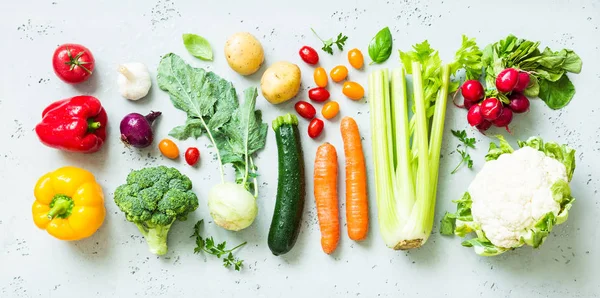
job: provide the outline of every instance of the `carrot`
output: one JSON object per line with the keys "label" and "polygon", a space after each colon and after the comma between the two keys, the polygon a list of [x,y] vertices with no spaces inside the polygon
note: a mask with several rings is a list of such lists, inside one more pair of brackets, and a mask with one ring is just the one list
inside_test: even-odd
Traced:
{"label": "carrot", "polygon": [[321,235],[321,245],[324,252],[330,255],[337,247],[340,236],[340,228],[338,202],[337,186],[338,166],[336,148],[328,142],[318,147],[314,165],[314,193]]}
{"label": "carrot", "polygon": [[356,241],[364,240],[367,236],[369,223],[367,187],[365,162],[361,143],[361,139],[357,124],[353,118],[349,117],[345,117],[341,121],[340,128],[343,141],[346,160],[346,218],[349,238]]}

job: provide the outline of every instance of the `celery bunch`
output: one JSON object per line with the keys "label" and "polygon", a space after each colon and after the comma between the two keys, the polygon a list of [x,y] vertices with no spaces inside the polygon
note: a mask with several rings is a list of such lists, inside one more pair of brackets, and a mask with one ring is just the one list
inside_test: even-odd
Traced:
{"label": "celery bunch", "polygon": [[[400,52],[403,68],[395,69],[390,72],[386,69],[373,71],[369,77],[369,97],[372,134],[372,143],[375,167],[375,178],[379,225],[383,239],[387,246],[394,249],[409,249],[419,247],[427,241],[433,225],[440,157],[448,94],[457,90],[459,83],[450,81],[450,76],[460,69],[465,69],[468,77],[481,75],[481,52],[474,41],[463,36],[462,48],[456,53],[455,61],[449,64],[442,64],[437,51],[432,49],[427,41],[414,46],[411,52]],[[412,96],[407,92],[406,73],[412,74]]]}

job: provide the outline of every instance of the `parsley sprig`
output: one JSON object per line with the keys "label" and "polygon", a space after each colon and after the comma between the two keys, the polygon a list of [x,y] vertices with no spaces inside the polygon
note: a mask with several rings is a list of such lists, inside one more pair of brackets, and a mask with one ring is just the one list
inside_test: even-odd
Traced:
{"label": "parsley sprig", "polygon": [[[465,163],[470,170],[473,166],[473,161],[470,156],[467,152],[467,148],[475,149],[476,138],[468,138],[465,130],[460,131],[456,130],[451,130],[452,134],[462,142],[463,145],[459,144],[456,150],[461,156],[461,161],[451,173],[451,174],[455,174],[461,166]],[[464,146],[464,150],[461,150],[461,146]]]}
{"label": "parsley sprig", "polygon": [[332,46],[335,44],[340,51],[343,51],[343,48],[348,38],[347,36],[343,35],[343,33],[339,33],[335,41],[331,38],[324,40],[319,36],[313,28],[311,28],[311,30],[314,34],[323,44],[322,50],[332,55],[333,55],[333,50]]}
{"label": "parsley sprig", "polygon": [[227,268],[234,266],[236,271],[240,271],[243,266],[243,260],[233,256],[233,251],[247,244],[247,242],[244,242],[235,247],[231,249],[226,249],[226,241],[215,245],[214,237],[203,238],[200,234],[200,230],[204,220],[200,220],[195,224],[194,228],[194,232],[190,239],[195,237],[197,246],[193,252],[197,254],[203,252],[213,255],[220,259],[223,257],[223,266]]}

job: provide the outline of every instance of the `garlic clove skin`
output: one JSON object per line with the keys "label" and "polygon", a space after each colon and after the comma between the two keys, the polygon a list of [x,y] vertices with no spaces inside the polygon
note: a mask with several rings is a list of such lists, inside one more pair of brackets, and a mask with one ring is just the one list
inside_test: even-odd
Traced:
{"label": "garlic clove skin", "polygon": [[121,95],[125,98],[136,101],[146,96],[151,88],[151,78],[147,67],[142,63],[134,62],[132,63],[127,63],[121,64],[118,68],[118,73],[119,71],[117,82]]}

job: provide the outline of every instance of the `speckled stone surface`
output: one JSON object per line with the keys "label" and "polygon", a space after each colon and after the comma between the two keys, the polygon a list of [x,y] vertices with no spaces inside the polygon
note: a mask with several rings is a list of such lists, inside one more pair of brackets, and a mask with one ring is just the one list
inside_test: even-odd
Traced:
{"label": "speckled stone surface", "polygon": [[[0,297],[417,297],[600,297],[599,205],[600,171],[600,102],[597,95],[600,84],[600,2],[592,0],[478,1],[277,1],[234,1],[134,0],[130,1],[4,0],[0,7],[0,145]],[[225,231],[212,224],[206,205],[207,190],[221,179],[206,138],[178,143],[182,149],[194,144],[203,152],[199,168],[191,168],[181,160],[167,160],[154,148],[132,151],[119,142],[117,124],[126,113],[159,110],[164,114],[156,125],[156,138],[165,137],[171,128],[184,122],[185,115],[171,106],[167,95],[154,85],[148,97],[135,103],[121,98],[116,85],[118,63],[140,61],[151,69],[154,83],[159,57],[173,51],[195,66],[206,68],[233,82],[238,91],[259,84],[260,74],[244,78],[231,71],[224,58],[223,45],[228,36],[239,31],[250,31],[264,46],[267,64],[284,59],[299,64],[303,73],[302,99],[312,84],[312,68],[301,62],[296,52],[305,43],[319,49],[319,41],[310,33],[311,26],[326,38],[342,32],[349,36],[347,48],[359,47],[365,55],[369,39],[383,26],[389,26],[394,36],[394,50],[404,49],[427,38],[446,60],[452,57],[463,33],[476,38],[482,46],[512,33],[557,49],[565,47],[575,50],[584,61],[582,74],[570,76],[578,91],[572,103],[561,111],[552,111],[536,99],[529,114],[517,116],[510,141],[538,134],[546,139],[565,142],[577,149],[578,166],[572,185],[576,201],[567,223],[556,228],[540,251],[524,248],[493,258],[483,258],[460,246],[460,240],[438,236],[437,225],[444,211],[454,209],[451,200],[459,198],[481,165],[490,139],[469,130],[478,139],[477,150],[472,150],[474,171],[464,169],[454,175],[449,174],[460,157],[453,153],[457,143],[449,129],[467,129],[465,111],[449,107],[443,149],[434,233],[425,247],[405,253],[386,248],[379,236],[372,182],[370,186],[372,226],[365,243],[352,243],[343,231],[339,248],[331,257],[321,252],[312,183],[308,184],[304,218],[297,246],[283,257],[272,256],[265,242],[273,209],[277,178],[274,135],[270,129],[266,148],[256,157],[260,175],[259,216],[251,227],[237,234]],[[152,256],[135,226],[127,222],[112,200],[113,191],[132,169],[161,164],[176,167],[192,178],[201,206],[187,221],[174,224],[169,237],[169,253],[163,257]],[[60,242],[35,227],[31,219],[32,188],[39,176],[66,164],[90,169],[104,188],[108,213],[103,227],[90,238],[76,242]],[[110,117],[109,139],[102,151],[92,155],[65,153],[41,146],[33,130],[44,107],[53,101],[81,94],[95,95],[103,102]],[[90,81],[74,87],[63,83],[52,72],[51,55],[57,45],[68,42],[83,43],[94,53],[98,67]],[[199,218],[207,221],[205,233],[232,244],[247,240],[249,244],[238,252],[246,265],[242,272],[227,271],[216,258],[193,254],[192,227]],[[368,104],[344,99],[336,83],[329,89],[341,106],[341,116],[353,116],[359,123],[370,173],[372,169]],[[343,152],[338,126],[340,116],[326,123],[324,134],[315,141],[305,135],[307,121],[301,121],[307,175],[311,174],[316,145],[328,140]],[[215,53],[214,62],[202,62],[187,53],[180,38],[183,33],[198,33],[209,40]],[[273,107],[260,96],[257,105],[269,122],[278,115],[293,110],[293,102]],[[332,56],[320,52],[322,66],[328,69],[347,60],[338,51]],[[370,66],[364,71],[350,70],[350,78],[365,85],[368,71],[382,66]],[[396,50],[384,67],[400,65]],[[340,190],[344,191],[342,170]],[[227,178],[233,179],[229,168]]]}

